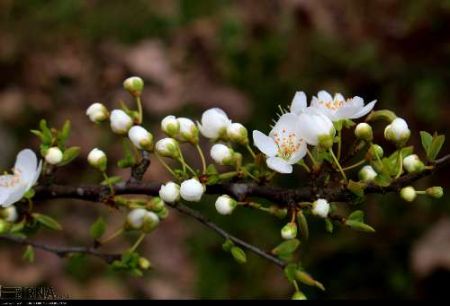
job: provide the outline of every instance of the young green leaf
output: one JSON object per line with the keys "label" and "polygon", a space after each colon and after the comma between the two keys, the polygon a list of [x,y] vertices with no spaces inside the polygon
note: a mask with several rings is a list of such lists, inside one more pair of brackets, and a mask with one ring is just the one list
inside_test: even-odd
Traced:
{"label": "young green leaf", "polygon": [[333,233],[334,227],[334,226],[331,220],[327,219],[325,219],[325,224],[327,232],[332,233]]}
{"label": "young green leaf", "polygon": [[301,210],[299,210],[299,211],[297,214],[297,220],[299,227],[299,231],[301,236],[304,240],[308,240],[309,236],[309,229],[307,220],[305,216]]}
{"label": "young green leaf", "polygon": [[297,239],[292,239],[284,241],[272,250],[271,253],[278,256],[282,256],[291,254],[299,247],[300,243],[301,242]]}
{"label": "young green leaf", "polygon": [[246,263],[247,259],[246,254],[242,249],[236,246],[233,246],[231,249],[231,253],[233,257],[238,263],[242,264]]}
{"label": "young green leaf", "polygon": [[94,240],[98,240],[104,233],[106,229],[106,224],[103,218],[101,217],[100,217],[91,225],[90,230],[90,234],[91,236]]}
{"label": "young green leaf", "polygon": [[37,213],[33,213],[32,216],[36,221],[50,229],[57,230],[62,230],[62,227],[57,221],[50,217],[49,216]]}
{"label": "young green leaf", "polygon": [[227,239],[222,245],[222,247],[224,251],[229,252],[234,245],[234,244],[231,240]]}
{"label": "young green leaf", "polygon": [[355,230],[361,231],[364,232],[375,232],[375,229],[368,225],[362,222],[357,221],[353,220],[347,220],[345,223],[346,225]]}
{"label": "young green leaf", "polygon": [[358,197],[364,197],[364,190],[366,186],[366,184],[360,182],[356,182],[352,180],[350,180],[347,186],[348,191],[349,190]]}
{"label": "young green leaf", "polygon": [[428,157],[430,147],[433,139],[433,136],[427,132],[425,131],[421,131],[420,133],[422,145]]}
{"label": "young green leaf", "polygon": [[113,177],[109,177],[101,182],[101,185],[107,186],[109,185],[113,185],[118,183],[122,181],[122,178],[119,176],[111,176]]}
{"label": "young green leaf", "polygon": [[436,160],[437,157],[445,141],[445,136],[443,135],[436,135],[435,137],[434,135],[432,142],[430,146],[429,151],[427,156],[429,160],[433,161]]}
{"label": "young green leaf", "polygon": [[67,149],[66,149],[63,154],[63,160],[57,165],[62,166],[63,166],[68,164],[74,160],[80,153],[80,148],[78,147],[71,147]]}
{"label": "young green leaf", "polygon": [[284,269],[284,273],[289,282],[292,283],[295,279],[295,277],[297,269],[297,264],[293,263],[289,263]]}
{"label": "young green leaf", "polygon": [[363,222],[364,220],[364,212],[360,210],[357,210],[353,212],[348,216],[348,220],[358,221],[359,222]]}
{"label": "young green leaf", "polygon": [[25,261],[30,263],[34,262],[34,256],[35,258],[34,252],[34,248],[30,245],[28,245],[25,250],[22,257]]}

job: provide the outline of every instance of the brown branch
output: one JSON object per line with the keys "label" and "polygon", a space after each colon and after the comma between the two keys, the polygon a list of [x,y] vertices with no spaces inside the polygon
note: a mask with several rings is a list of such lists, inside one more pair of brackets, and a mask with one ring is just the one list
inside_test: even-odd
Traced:
{"label": "brown branch", "polygon": [[131,176],[129,182],[130,183],[134,183],[141,182],[143,178],[143,177],[150,165],[150,153],[146,151],[141,151],[141,155],[142,157],[141,161],[132,167],[131,168]]}
{"label": "brown branch", "polygon": [[62,247],[50,246],[43,243],[17,237],[9,236],[0,236],[0,240],[12,242],[23,245],[30,245],[35,248],[40,249],[47,252],[52,253],[60,257],[65,257],[71,254],[85,254],[94,256],[100,258],[106,262],[111,263],[116,260],[120,260],[121,256],[120,254],[113,254],[103,253],[93,248],[87,247]]}

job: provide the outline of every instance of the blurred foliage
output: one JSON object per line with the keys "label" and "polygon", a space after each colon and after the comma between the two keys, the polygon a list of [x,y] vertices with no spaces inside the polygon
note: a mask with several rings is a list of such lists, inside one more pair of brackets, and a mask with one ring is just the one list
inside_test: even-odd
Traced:
{"label": "blurred foliage", "polygon": [[[446,132],[448,138],[450,109],[448,103],[450,76],[450,43],[448,39],[450,24],[450,2],[445,0],[385,1],[337,1],[253,0],[237,1],[225,0],[135,1],[29,0],[25,1],[3,0],[0,5],[0,92],[16,87],[25,93],[26,103],[31,103],[37,98],[48,97],[52,106],[40,107],[39,100],[15,117],[0,124],[20,145],[30,142],[28,130],[37,126],[36,116],[56,119],[58,110],[78,110],[81,114],[92,99],[109,99],[111,91],[121,88],[118,81],[112,85],[103,80],[102,70],[109,61],[100,50],[105,42],[113,41],[129,47],[146,39],[158,40],[175,55],[183,53],[180,70],[199,68],[206,77],[230,86],[244,94],[250,102],[251,115],[245,120],[249,127],[266,130],[279,104],[288,105],[296,90],[303,90],[312,95],[322,88],[360,96],[367,100],[378,99],[378,108],[391,108],[406,118],[415,134],[412,143],[418,147],[420,143],[419,130]],[[397,195],[387,196],[371,196],[364,207],[369,223],[378,231],[374,234],[356,233],[346,229],[338,229],[333,235],[326,233],[323,222],[312,221],[310,241],[302,245],[304,266],[327,287],[326,293],[305,287],[308,296],[318,298],[359,298],[382,297],[412,298],[429,296],[428,288],[443,286],[414,276],[409,260],[414,242],[439,219],[450,213],[449,196],[438,201],[422,198],[412,205],[403,204]],[[246,265],[238,265],[229,254],[222,251],[220,239],[193,224],[195,231],[185,243],[195,265],[193,296],[206,298],[249,297],[267,298],[290,296],[290,289],[274,268],[251,254]],[[267,249],[271,249],[277,244],[281,222],[243,209],[232,216],[233,220],[215,215],[210,204],[207,212],[216,221],[234,233]],[[52,54],[65,44],[73,45],[99,69],[96,73],[81,74],[82,80],[63,73],[52,79],[45,79],[39,69],[29,70],[30,58],[35,54]],[[86,259],[77,256],[67,268],[68,273],[81,281],[90,277],[83,271]],[[448,187],[448,177],[442,172],[428,181]],[[201,108],[186,104],[178,113],[199,115]],[[447,270],[438,280],[448,283],[450,276]],[[104,145],[113,143],[110,136],[103,136],[101,140]],[[77,179],[95,180],[88,172]],[[284,183],[295,186],[298,181],[283,178]],[[192,220],[183,220],[183,226],[189,227]],[[12,160],[15,149],[5,155]],[[118,79],[126,76],[128,69]],[[445,293],[432,291],[433,295]]]}

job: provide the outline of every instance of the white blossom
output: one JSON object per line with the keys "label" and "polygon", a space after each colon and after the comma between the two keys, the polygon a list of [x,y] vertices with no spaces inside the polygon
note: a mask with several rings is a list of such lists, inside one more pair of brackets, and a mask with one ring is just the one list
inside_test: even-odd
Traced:
{"label": "white blossom", "polygon": [[161,199],[165,202],[169,203],[173,203],[177,202],[180,198],[180,186],[177,184],[173,182],[169,182],[164,185],[162,185],[159,191],[159,195]]}
{"label": "white blossom", "polygon": [[110,119],[110,123],[112,131],[120,135],[124,135],[128,133],[128,131],[131,127],[133,125],[133,121],[131,117],[122,110],[114,110],[111,112]]}
{"label": "white blossom", "polygon": [[86,111],[86,114],[92,122],[97,123],[104,121],[109,117],[109,113],[106,107],[102,104],[97,102],[90,105]]}
{"label": "white blossom", "polygon": [[281,235],[283,239],[287,240],[294,239],[297,235],[297,228],[296,224],[292,222],[285,225],[281,230]]}
{"label": "white blossom", "polygon": [[228,126],[232,123],[225,112],[219,108],[212,108],[202,113],[201,123],[198,123],[199,129],[202,135],[207,138],[214,140],[216,140],[226,135],[227,130]]}
{"label": "white blossom", "polygon": [[19,216],[18,213],[17,208],[13,205],[8,207],[2,208],[0,208],[0,219],[4,219],[5,221],[13,223],[17,221]]}
{"label": "white blossom", "polygon": [[412,186],[408,186],[403,188],[400,190],[400,195],[405,201],[409,202],[413,202],[417,196],[416,190]]}
{"label": "white blossom", "polygon": [[360,170],[359,175],[360,179],[364,182],[369,183],[367,182],[372,182],[377,176],[378,175],[376,171],[374,170],[372,166],[368,165],[366,165]]}
{"label": "white blossom", "polygon": [[128,136],[131,141],[136,148],[149,151],[153,149],[153,135],[144,128],[141,126],[133,126],[128,132]]}
{"label": "white blossom", "polygon": [[200,201],[205,191],[205,186],[200,183],[197,179],[193,178],[192,179],[186,180],[181,183],[180,190],[180,194],[183,199],[190,202],[196,202]]}
{"label": "white blossom", "polygon": [[166,157],[174,158],[174,159],[178,158],[180,154],[179,150],[179,146],[178,141],[172,138],[164,138],[160,140],[155,144],[155,150],[157,154],[161,156]]}
{"label": "white blossom", "polygon": [[94,148],[94,149],[90,151],[87,158],[90,165],[95,168],[100,169],[98,170],[103,171],[106,169],[107,157],[105,153],[101,150],[97,148]]}
{"label": "white blossom", "polygon": [[161,128],[164,133],[171,137],[175,137],[178,134],[180,129],[180,125],[176,117],[172,115],[168,115],[170,116],[166,116],[161,122]]}
{"label": "white blossom", "polygon": [[226,135],[228,139],[229,140],[233,142],[238,143],[242,145],[247,145],[248,143],[248,132],[246,128],[240,123],[233,123],[227,126]]}
{"label": "white blossom", "polygon": [[311,205],[313,205],[312,210],[312,214],[313,214],[322,218],[326,218],[328,215],[330,209],[330,205],[326,199],[318,199]]}
{"label": "white blossom", "polygon": [[217,163],[221,165],[231,165],[234,161],[234,153],[233,149],[223,144],[216,144],[211,147],[210,154],[213,160]]}
{"label": "white blossom", "polygon": [[198,128],[195,124],[191,119],[180,117],[182,118],[177,118],[180,127],[178,136],[181,141],[186,141],[195,144],[199,143],[198,142],[198,132],[199,132]]}
{"label": "white blossom", "polygon": [[396,118],[385,129],[384,135],[387,140],[394,142],[398,144],[402,144],[406,142],[409,138],[411,133],[405,120],[401,118]]}
{"label": "white blossom", "polygon": [[124,89],[128,91],[131,95],[136,96],[140,96],[144,86],[144,82],[141,77],[134,76],[126,79],[123,83],[123,85]]}
{"label": "white blossom", "polygon": [[413,154],[408,156],[403,159],[403,165],[407,172],[412,173],[418,173],[424,170],[425,166],[424,164],[416,154]]}
{"label": "white blossom", "polygon": [[61,150],[57,147],[52,147],[48,149],[46,154],[45,157],[46,162],[52,165],[55,165],[59,163],[63,160],[63,154]]}
{"label": "white blossom", "polygon": [[335,134],[335,129],[331,120],[323,114],[312,107],[307,107],[298,117],[300,124],[301,131],[300,136],[310,145],[316,146],[319,145],[325,148],[328,148],[332,146]]}
{"label": "white blossom", "polygon": [[233,211],[237,205],[237,203],[234,199],[227,195],[222,195],[217,198],[217,199],[215,203],[215,207],[218,213],[222,215],[230,215]]}

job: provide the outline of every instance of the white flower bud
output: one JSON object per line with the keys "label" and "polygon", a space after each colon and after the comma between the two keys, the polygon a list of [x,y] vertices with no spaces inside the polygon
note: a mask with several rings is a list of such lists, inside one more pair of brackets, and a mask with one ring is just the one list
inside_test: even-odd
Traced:
{"label": "white flower bud", "polygon": [[150,151],[153,149],[153,135],[150,133],[144,128],[140,126],[134,126],[129,130],[128,135],[129,138],[136,148],[143,150]]}
{"label": "white flower bud", "polygon": [[405,169],[408,173],[419,173],[423,171],[425,167],[425,165],[424,164],[416,154],[413,154],[408,156],[403,159],[403,165]]}
{"label": "white flower bud", "polygon": [[128,131],[131,127],[133,125],[133,121],[131,117],[121,110],[112,110],[110,118],[110,122],[111,128],[113,132],[120,135],[124,135],[128,133]]}
{"label": "white flower bud", "polygon": [[443,188],[439,186],[434,186],[436,187],[431,187],[425,190],[427,195],[437,199],[441,198],[444,194]]}
{"label": "white flower bud", "polygon": [[183,199],[190,202],[197,202],[201,200],[202,196],[205,191],[205,187],[198,180],[193,178],[193,179],[186,180],[181,183],[180,190],[180,194]]}
{"label": "white flower bud", "polygon": [[248,132],[247,130],[242,124],[238,123],[233,123],[228,126],[226,131],[227,137],[230,141],[244,145],[248,144],[249,140],[248,139]]}
{"label": "white flower bud", "polygon": [[46,162],[52,165],[55,165],[59,163],[63,160],[63,154],[61,150],[57,147],[52,147],[48,149],[46,154],[45,157]]}
{"label": "white flower bud", "polygon": [[228,126],[231,124],[231,120],[230,120],[225,112],[219,108],[213,108],[206,111],[202,114],[201,123],[198,124],[200,131],[204,137],[215,140],[222,138],[226,135]]}
{"label": "white flower bud", "polygon": [[127,222],[130,227],[134,229],[139,229],[143,226],[144,222],[144,219],[147,214],[147,210],[146,210],[142,208],[136,208],[129,212],[129,213],[127,217]]}
{"label": "white flower bud", "polygon": [[359,175],[360,180],[367,183],[371,182],[376,178],[378,174],[377,173],[373,168],[372,166],[368,165],[366,165],[360,170]]}
{"label": "white flower bud", "polygon": [[161,128],[164,133],[171,137],[177,137],[175,136],[179,133],[180,127],[180,125],[176,117],[172,115],[168,115],[170,116],[166,116],[161,122]]}
{"label": "white flower bud", "polygon": [[[382,147],[376,144],[373,144],[368,151],[369,158],[373,160],[377,160],[379,158],[383,158],[384,154],[384,151]],[[378,155],[378,158],[377,157]]]}
{"label": "white flower bud", "polygon": [[181,141],[185,141],[189,142],[193,144],[197,144],[198,142],[198,135],[199,131],[198,128],[193,121],[187,118],[177,118],[180,128],[178,136]]}
{"label": "white flower bud", "polygon": [[293,222],[285,225],[281,230],[281,235],[283,239],[287,240],[294,239],[297,235],[297,227],[295,223]]}
{"label": "white flower bud", "polygon": [[312,203],[312,214],[313,214],[322,218],[326,218],[328,215],[330,209],[330,205],[326,199],[319,199]]}
{"label": "white flower bud", "polygon": [[109,113],[107,109],[103,104],[99,103],[92,103],[94,104],[90,105],[86,111],[86,114],[92,122],[97,123],[104,121],[109,117]]}
{"label": "white flower bud", "polygon": [[157,154],[164,157],[168,157],[176,159],[180,156],[179,148],[179,144],[178,143],[175,139],[171,138],[163,138],[157,142],[155,146],[155,150]]}
{"label": "white flower bud", "polygon": [[414,201],[417,195],[416,191],[412,186],[408,186],[401,189],[400,194],[401,198],[402,198],[406,201],[410,202]]}
{"label": "white flower bud", "polygon": [[235,160],[234,157],[234,153],[233,149],[223,144],[217,144],[213,145],[210,151],[210,154],[213,160],[217,163],[221,165],[230,165],[234,164]]}
{"label": "white flower bud", "polygon": [[355,136],[359,139],[364,140],[368,142],[371,142],[373,139],[373,132],[372,128],[369,124],[365,123],[360,123],[356,126],[355,131]]}
{"label": "white flower bud", "polygon": [[134,76],[126,79],[123,83],[123,85],[124,89],[128,91],[131,95],[136,96],[140,96],[142,92],[144,85],[144,84],[143,80],[139,77]]}
{"label": "white flower bud", "polygon": [[174,203],[180,199],[180,186],[177,184],[173,182],[169,182],[164,185],[162,185],[159,191],[159,195],[161,199],[165,202],[170,203]]}
{"label": "white flower bud", "polygon": [[145,216],[144,217],[142,231],[148,233],[150,232],[157,227],[160,221],[160,220],[157,214],[153,212],[149,211],[147,211]]}
{"label": "white flower bud", "polygon": [[385,128],[385,132],[384,132],[386,140],[393,142],[399,146],[403,145],[407,142],[409,138],[411,133],[405,120],[401,118],[397,118],[392,121],[392,123]]}
{"label": "white flower bud", "polygon": [[222,196],[218,197],[215,203],[215,207],[218,213],[222,215],[230,215],[233,211],[237,205],[237,203],[234,199],[227,195],[220,195]]}
{"label": "white flower bud", "polygon": [[2,208],[0,210],[0,219],[4,219],[5,221],[13,223],[17,221],[19,216],[17,210],[15,206],[8,206],[10,207]]}
{"label": "white flower bud", "polygon": [[297,291],[296,291],[291,298],[291,300],[307,300],[307,298],[303,292]]}
{"label": "white flower bud", "polygon": [[95,168],[99,169],[100,171],[104,171],[106,170],[107,158],[105,153],[97,148],[95,148],[89,153],[87,158],[90,165]]}

